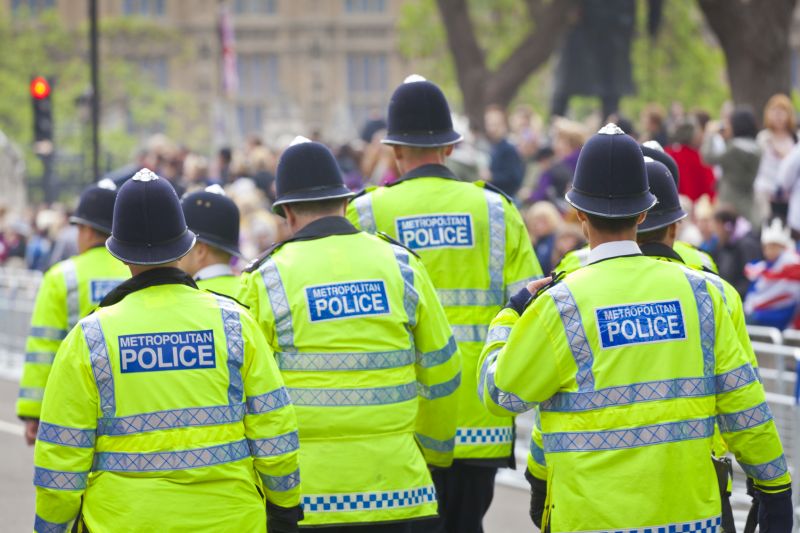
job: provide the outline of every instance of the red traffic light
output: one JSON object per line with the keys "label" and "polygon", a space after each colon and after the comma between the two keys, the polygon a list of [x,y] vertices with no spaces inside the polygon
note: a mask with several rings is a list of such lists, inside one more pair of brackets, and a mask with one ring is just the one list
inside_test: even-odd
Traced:
{"label": "red traffic light", "polygon": [[50,95],[51,89],[50,85],[47,79],[41,76],[37,76],[31,80],[30,87],[31,96],[36,99],[45,99]]}

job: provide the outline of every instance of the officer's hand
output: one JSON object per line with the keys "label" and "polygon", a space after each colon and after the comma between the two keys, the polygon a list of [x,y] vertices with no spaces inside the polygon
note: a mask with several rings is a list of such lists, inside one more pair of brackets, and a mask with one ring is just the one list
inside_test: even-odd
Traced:
{"label": "officer's hand", "polygon": [[760,533],[790,533],[792,530],[793,516],[793,510],[791,498],[791,490],[775,494],[769,494],[756,490],[755,495],[759,502],[759,507],[758,520]]}
{"label": "officer's hand", "polygon": [[36,437],[38,432],[39,424],[39,419],[25,419],[24,422],[24,434],[26,442],[29,446],[35,445]]}
{"label": "officer's hand", "polygon": [[540,279],[535,280],[529,283],[526,288],[531,295],[535,295],[538,290],[552,282],[552,277],[548,276]]}
{"label": "officer's hand", "polygon": [[529,304],[533,296],[540,289],[552,281],[552,277],[547,277],[530,282],[526,287],[510,297],[510,298],[505,307],[513,309],[520,315],[522,314]]}

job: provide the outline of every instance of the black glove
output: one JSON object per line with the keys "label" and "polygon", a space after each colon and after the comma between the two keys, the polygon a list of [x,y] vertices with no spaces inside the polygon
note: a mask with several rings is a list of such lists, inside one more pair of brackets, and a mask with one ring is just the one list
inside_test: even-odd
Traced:
{"label": "black glove", "polygon": [[266,502],[267,520],[267,533],[298,533],[298,522],[304,518],[303,507],[299,505],[291,508],[287,508],[279,506],[268,501]]}
{"label": "black glove", "polygon": [[527,288],[523,288],[509,299],[505,307],[513,309],[521,316],[529,304],[532,300],[532,295]]}
{"label": "black glove", "polygon": [[791,533],[793,522],[793,509],[791,497],[791,489],[778,493],[773,494],[762,492],[756,488],[755,497],[759,503],[758,519],[759,529],[760,533]]}
{"label": "black glove", "polygon": [[546,481],[535,477],[526,469],[525,476],[531,486],[531,496],[529,513],[534,525],[541,529],[542,522],[547,494],[547,485]]}

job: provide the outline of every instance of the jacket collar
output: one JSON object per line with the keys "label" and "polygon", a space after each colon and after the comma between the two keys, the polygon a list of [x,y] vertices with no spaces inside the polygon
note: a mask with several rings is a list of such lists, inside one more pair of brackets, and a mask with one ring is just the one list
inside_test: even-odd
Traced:
{"label": "jacket collar", "polygon": [[447,179],[458,180],[457,176],[449,168],[444,165],[438,164],[425,164],[408,172],[399,178],[394,184],[409,180],[424,177],[435,177]]}
{"label": "jacket collar", "polygon": [[302,228],[291,238],[286,241],[287,242],[310,240],[336,235],[347,235],[359,233],[359,231],[347,218],[340,216],[328,216],[316,220],[308,224]]}
{"label": "jacket collar", "polygon": [[588,258],[588,264],[592,264],[598,262],[617,257],[641,255],[642,253],[635,241],[614,241],[601,244],[591,249]]}
{"label": "jacket collar", "polygon": [[205,280],[223,276],[236,276],[229,264],[222,263],[212,264],[197,271],[193,277],[195,281]]}
{"label": "jacket collar", "polygon": [[185,285],[197,289],[195,281],[185,272],[177,268],[171,267],[164,267],[145,271],[123,282],[110,292],[106,296],[100,303],[98,307],[107,307],[115,304],[121,301],[130,294],[153,286],[172,284],[176,284]]}
{"label": "jacket collar", "polygon": [[640,245],[640,249],[645,256],[667,258],[684,264],[684,261],[680,255],[667,245],[659,242],[648,242]]}

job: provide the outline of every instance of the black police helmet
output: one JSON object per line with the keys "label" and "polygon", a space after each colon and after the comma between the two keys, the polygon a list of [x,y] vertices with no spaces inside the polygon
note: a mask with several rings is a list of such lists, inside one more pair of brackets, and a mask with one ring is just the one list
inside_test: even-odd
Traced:
{"label": "black police helmet", "polygon": [[666,165],[658,161],[648,160],[645,163],[650,190],[657,199],[656,205],[650,209],[644,222],[638,226],[637,232],[642,233],[660,229],[679,221],[687,216],[680,203],[677,187],[674,179]]}
{"label": "black police helmet", "polygon": [[566,201],[580,211],[605,218],[626,218],[633,217],[650,209],[657,201],[649,189],[643,155],[637,142],[613,124],[609,124],[589,139],[580,152],[571,190],[566,193]]}
{"label": "black police helmet", "polygon": [[192,193],[184,196],[181,202],[186,222],[189,228],[196,236],[197,240],[219,249],[229,254],[241,257],[239,248],[240,212],[235,203],[225,195],[221,187],[213,185],[205,190]]}
{"label": "black police helmet", "polygon": [[286,204],[352,197],[354,193],[345,186],[341,172],[337,162],[330,150],[323,144],[299,137],[282,154],[278,163],[276,175],[276,199],[272,207],[273,212],[281,216],[285,216],[282,206]]}
{"label": "black police helmet", "polygon": [[666,153],[661,145],[656,141],[652,140],[644,143],[640,146],[644,156],[660,162],[667,167],[677,186],[680,184],[680,178],[679,168],[673,157]]}
{"label": "black police helmet", "polygon": [[187,228],[180,202],[172,185],[149,170],[142,169],[120,187],[114,207],[112,235],[106,242],[106,247],[113,256],[128,264],[153,265],[168,263],[179,259],[188,253],[195,243],[195,234]]}
{"label": "black police helmet", "polygon": [[437,147],[451,145],[461,141],[463,137],[454,130],[448,102],[439,87],[417,75],[411,75],[394,92],[389,103],[387,135],[383,140],[383,144],[423,147]]}
{"label": "black police helmet", "polygon": [[111,180],[102,180],[98,183],[91,185],[82,192],[77,208],[68,221],[72,224],[86,225],[109,236],[112,231],[113,212],[117,193],[117,186]]}

